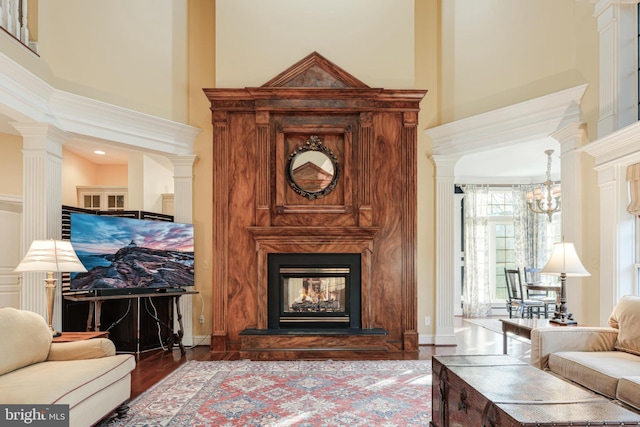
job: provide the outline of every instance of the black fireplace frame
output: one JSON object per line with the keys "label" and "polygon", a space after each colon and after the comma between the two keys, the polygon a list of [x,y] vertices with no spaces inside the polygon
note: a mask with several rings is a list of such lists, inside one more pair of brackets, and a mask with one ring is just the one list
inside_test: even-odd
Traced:
{"label": "black fireplace frame", "polygon": [[[361,329],[361,253],[271,253],[267,255],[268,271],[268,329],[331,329],[335,328],[342,329],[346,328]],[[280,268],[315,268],[317,267],[342,268],[349,267],[349,273],[337,275],[346,277],[348,290],[345,296],[345,312],[348,316],[348,321],[332,321],[330,317],[335,317],[334,313],[314,313],[312,317],[322,318],[327,317],[327,321],[304,321],[298,322],[292,321],[282,322],[280,318],[288,316],[282,311],[284,296],[283,278],[280,273]],[[314,274],[314,276],[322,276],[322,274]],[[335,276],[335,274],[329,274],[326,276]]]}

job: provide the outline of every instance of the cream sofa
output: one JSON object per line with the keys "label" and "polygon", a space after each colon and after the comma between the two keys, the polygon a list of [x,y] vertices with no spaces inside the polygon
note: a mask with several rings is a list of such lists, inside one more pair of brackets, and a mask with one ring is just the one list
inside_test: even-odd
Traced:
{"label": "cream sofa", "polygon": [[0,404],[18,404],[22,405],[51,404],[69,405],[69,414],[70,426],[84,427],[92,425],[109,415],[130,398],[131,382],[130,372],[135,368],[135,358],[131,355],[115,355],[115,345],[109,340],[104,338],[64,343],[52,343],[52,336],[47,325],[42,317],[36,313],[6,307],[0,309]]}
{"label": "cream sofa", "polygon": [[636,411],[640,411],[640,296],[625,296],[618,302],[609,319],[609,327],[553,327],[534,329],[531,334],[531,361],[532,365],[578,384],[600,394],[629,406]]}

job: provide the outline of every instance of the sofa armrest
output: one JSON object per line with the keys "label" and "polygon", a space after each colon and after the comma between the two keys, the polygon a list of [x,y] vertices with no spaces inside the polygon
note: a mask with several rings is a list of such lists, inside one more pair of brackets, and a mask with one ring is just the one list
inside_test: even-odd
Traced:
{"label": "sofa armrest", "polygon": [[112,356],[116,354],[115,346],[111,340],[104,338],[97,338],[86,340],[76,341],[72,342],[52,343],[50,349],[47,359],[49,361],[79,360],[84,359],[91,359]]}
{"label": "sofa armrest", "polygon": [[617,329],[606,327],[558,326],[533,329],[531,333],[531,364],[536,367],[542,369],[548,369],[548,360],[549,354],[561,351],[583,351],[587,352],[600,351],[613,351],[618,333]]}

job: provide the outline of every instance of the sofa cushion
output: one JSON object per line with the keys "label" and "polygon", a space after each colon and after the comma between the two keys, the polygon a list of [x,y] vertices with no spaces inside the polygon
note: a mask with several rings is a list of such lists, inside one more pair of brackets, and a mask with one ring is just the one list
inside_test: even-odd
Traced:
{"label": "sofa cushion", "polygon": [[636,356],[628,353],[617,351],[602,351],[598,352],[557,352],[549,355],[549,371],[615,400],[619,379],[624,376],[640,376],[640,359]]}
{"label": "sofa cushion", "polygon": [[60,361],[69,360],[88,359],[112,356],[116,354],[116,348],[112,341],[106,338],[97,338],[95,339],[83,340],[71,342],[52,343],[47,360],[50,361]]}
{"label": "sofa cushion", "polygon": [[0,375],[4,374],[35,363],[43,361],[47,358],[52,340],[52,335],[44,319],[39,315],[33,312],[8,307],[0,308],[0,327],[2,331],[2,345],[0,345]]}
{"label": "sofa cushion", "polygon": [[135,359],[133,355],[118,355],[94,359],[65,361],[49,361],[34,364],[0,376],[0,401],[4,404],[69,404],[71,409],[89,397],[125,377],[135,368]]}
{"label": "sofa cushion", "polygon": [[616,396],[618,400],[635,408],[640,410],[640,376],[635,376],[631,377],[624,377],[619,380]]}
{"label": "sofa cushion", "polygon": [[640,355],[640,297],[627,295],[621,298],[611,314],[608,322],[610,326],[618,329],[619,333],[616,345],[616,349],[638,355]]}

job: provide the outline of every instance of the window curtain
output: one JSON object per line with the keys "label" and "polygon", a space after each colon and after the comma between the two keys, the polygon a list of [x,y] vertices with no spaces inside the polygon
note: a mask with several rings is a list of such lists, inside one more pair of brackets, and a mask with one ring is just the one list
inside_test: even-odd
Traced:
{"label": "window curtain", "polygon": [[550,248],[549,239],[554,239],[549,233],[549,220],[547,215],[534,213],[528,207],[526,197],[527,191],[533,191],[533,186],[528,186],[525,185],[513,187],[512,192],[513,201],[515,242],[515,267],[519,268],[524,272],[524,268],[542,268],[546,263],[550,254]]}
{"label": "window curtain", "polygon": [[485,186],[467,185],[464,189],[464,240],[465,262],[464,287],[463,316],[468,317],[487,317],[491,315],[491,300],[489,274],[490,270],[488,243],[489,235],[488,218],[489,196],[489,188]]}

